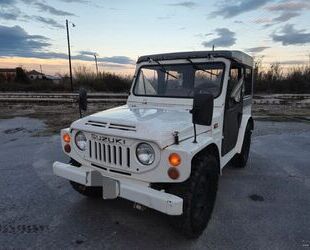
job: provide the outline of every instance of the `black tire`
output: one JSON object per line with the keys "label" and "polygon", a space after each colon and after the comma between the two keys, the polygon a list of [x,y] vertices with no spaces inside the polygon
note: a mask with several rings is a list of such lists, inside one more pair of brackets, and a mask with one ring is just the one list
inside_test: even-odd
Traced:
{"label": "black tire", "polygon": [[[90,187],[77,183],[73,181],[70,181],[70,183],[74,190],[83,195],[89,197],[93,198],[97,198],[102,197],[102,187]],[[70,164],[76,167],[80,167],[82,165],[73,159],[71,159],[70,162]]]}
{"label": "black tire", "polygon": [[232,166],[236,168],[245,168],[248,160],[250,150],[251,140],[252,130],[250,124],[251,123],[248,123],[246,129],[242,146],[241,153],[235,155],[231,162]]}
{"label": "black tire", "polygon": [[212,155],[209,155],[195,160],[192,164],[192,172],[190,178],[184,183],[172,185],[169,189],[169,192],[183,198],[183,214],[179,216],[170,216],[170,221],[173,227],[175,227],[177,231],[179,231],[188,238],[198,238],[207,226],[211,216],[215,203],[219,176],[218,169],[218,161],[216,157]]}
{"label": "black tire", "polygon": [[102,197],[102,187],[90,187],[71,181],[70,182],[70,183],[74,190],[83,195],[89,197],[93,198],[97,198]]}

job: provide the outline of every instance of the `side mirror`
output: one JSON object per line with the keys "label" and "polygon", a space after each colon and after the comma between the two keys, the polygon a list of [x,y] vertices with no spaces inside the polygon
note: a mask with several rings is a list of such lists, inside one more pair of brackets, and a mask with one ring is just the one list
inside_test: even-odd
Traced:
{"label": "side mirror", "polygon": [[214,98],[212,94],[208,93],[198,93],[194,95],[193,104],[193,109],[191,110],[192,116],[192,120],[193,124],[205,125],[207,126],[211,125],[212,121],[213,113],[214,102]]}
{"label": "side mirror", "polygon": [[79,92],[79,100],[78,98],[79,105],[80,115],[82,118],[82,110],[85,111],[87,110],[87,91],[83,88],[81,88]]}

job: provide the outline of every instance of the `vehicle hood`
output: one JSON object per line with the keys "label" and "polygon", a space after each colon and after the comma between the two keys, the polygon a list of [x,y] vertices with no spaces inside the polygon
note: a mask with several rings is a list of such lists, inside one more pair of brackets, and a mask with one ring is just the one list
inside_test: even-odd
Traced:
{"label": "vehicle hood", "polygon": [[[176,130],[179,134],[179,139],[182,140],[193,136],[193,130],[192,117],[188,110],[174,110],[165,108],[153,107],[130,107],[127,105],[126,105],[96,113],[78,120],[71,124],[71,128],[74,129],[96,133],[120,137],[137,139],[155,142],[161,149],[174,143],[173,134]],[[205,131],[210,127],[205,127]]]}

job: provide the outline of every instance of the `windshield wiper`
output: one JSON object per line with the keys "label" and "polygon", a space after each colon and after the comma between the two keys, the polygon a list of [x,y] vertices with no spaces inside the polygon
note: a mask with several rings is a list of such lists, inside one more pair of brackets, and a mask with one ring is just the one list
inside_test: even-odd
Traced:
{"label": "windshield wiper", "polygon": [[204,72],[208,73],[212,75],[214,75],[218,77],[219,75],[214,73],[211,71],[206,70],[196,65],[190,58],[186,58],[186,60],[190,62],[194,69],[203,71]]}
{"label": "windshield wiper", "polygon": [[161,71],[169,76],[174,77],[172,78],[177,79],[179,78],[175,76],[167,71],[163,65],[158,61],[149,57],[148,59],[149,61],[153,61],[157,63],[161,68]]}

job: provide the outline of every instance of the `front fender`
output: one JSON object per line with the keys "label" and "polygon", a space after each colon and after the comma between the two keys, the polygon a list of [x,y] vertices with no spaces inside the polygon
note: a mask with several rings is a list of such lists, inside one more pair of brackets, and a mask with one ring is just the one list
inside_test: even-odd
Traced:
{"label": "front fender", "polygon": [[220,145],[220,141],[216,141],[212,136],[212,132],[210,130],[209,132],[202,134],[197,137],[197,141],[195,144],[193,141],[193,137],[190,138],[186,140],[180,142],[180,144],[176,145],[175,144],[168,147],[169,151],[172,152],[176,151],[187,156],[186,159],[187,157],[188,166],[186,166],[186,170],[184,171],[183,169],[183,176],[184,178],[186,174],[186,179],[190,177],[191,171],[191,164],[192,160],[195,156],[198,153],[207,147],[212,144],[216,145],[218,151],[219,153]]}

